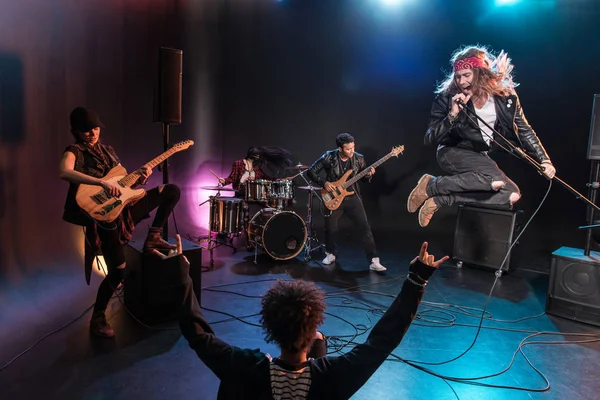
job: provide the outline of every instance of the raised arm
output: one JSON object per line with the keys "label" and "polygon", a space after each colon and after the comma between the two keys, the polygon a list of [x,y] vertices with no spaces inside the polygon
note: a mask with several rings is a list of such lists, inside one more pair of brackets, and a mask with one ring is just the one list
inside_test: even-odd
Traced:
{"label": "raised arm", "polygon": [[171,251],[167,256],[156,250],[152,251],[166,263],[161,269],[164,275],[163,279],[174,292],[174,296],[178,301],[178,315],[181,332],[189,344],[190,348],[194,350],[198,356],[215,374],[219,379],[224,380],[233,377],[237,370],[242,371],[250,366],[255,366],[261,362],[269,362],[264,354],[257,350],[242,349],[230,345],[217,337],[202,313],[193,289],[191,279],[189,275],[189,263],[187,259],[182,253],[181,237],[176,234],[177,249]]}
{"label": "raised arm", "polygon": [[448,98],[440,95],[436,97],[433,103],[430,115],[428,128],[425,135],[424,144],[429,147],[435,146],[443,142],[448,136],[453,127],[455,120],[449,114],[450,110]]}
{"label": "raised arm", "polygon": [[400,343],[416,314],[417,309],[424,293],[424,288],[428,280],[436,269],[447,260],[447,256],[435,262],[434,256],[427,253],[427,242],[422,245],[419,256],[412,261],[409,267],[409,273],[400,292],[381,319],[377,323],[364,343],[356,346],[348,353],[342,356],[316,360],[324,365],[319,366],[328,371],[328,378],[345,383],[337,385],[333,383],[338,388],[337,397],[342,398],[349,398],[364,385],[364,384]]}

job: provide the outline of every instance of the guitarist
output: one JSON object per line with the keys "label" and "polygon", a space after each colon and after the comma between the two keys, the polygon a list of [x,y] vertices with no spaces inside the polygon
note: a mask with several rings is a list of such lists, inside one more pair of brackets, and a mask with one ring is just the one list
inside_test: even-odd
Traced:
{"label": "guitarist", "polygon": [[[354,222],[364,246],[367,257],[370,262],[370,271],[385,271],[386,269],[380,262],[376,249],[374,239],[360,195],[359,185],[355,184],[346,189],[356,193],[345,197],[339,207],[325,216],[326,250],[326,256],[321,263],[328,265],[336,262],[337,252],[337,245],[336,241],[341,215],[346,214]],[[337,149],[325,152],[308,170],[308,175],[310,179],[330,192],[335,190],[334,184],[349,170],[353,171],[349,178],[359,173],[367,167],[363,156],[355,151],[355,138],[347,133],[340,133],[336,138]],[[369,180],[375,174],[375,169],[371,168],[364,179]],[[325,173],[325,179],[318,175],[323,169]]]}
{"label": "guitarist", "polygon": [[[144,245],[144,252],[150,252],[154,249],[163,250],[176,249],[161,238],[162,228],[180,198],[179,188],[175,185],[169,184],[149,190],[143,198],[136,202],[125,206],[120,216],[112,223],[102,224],[98,223],[85,213],[76,203],[76,193],[80,184],[96,185],[103,188],[113,196],[121,195],[119,186],[102,179],[110,170],[120,164],[119,160],[113,148],[99,141],[101,130],[104,126],[96,112],[88,108],[76,107],[70,115],[71,132],[76,142],[66,148],[60,162],[60,178],[70,183],[63,216],[65,221],[84,227],[86,232],[85,255],[86,278],[89,286],[92,264],[95,256],[101,253],[104,257],[107,269],[107,275],[99,286],[90,325],[90,331],[94,334],[105,337],[114,337],[114,331],[106,320],[105,311],[114,291],[123,279],[125,264],[125,245],[131,238],[131,234],[136,224],[148,216],[149,212],[159,207]],[[137,171],[140,176],[138,184],[143,186],[153,171],[146,167]]]}

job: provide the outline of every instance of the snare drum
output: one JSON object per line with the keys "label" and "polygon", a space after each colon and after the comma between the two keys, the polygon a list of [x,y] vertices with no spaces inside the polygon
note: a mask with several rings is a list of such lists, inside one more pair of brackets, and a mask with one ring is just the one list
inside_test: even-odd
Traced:
{"label": "snare drum", "polygon": [[242,232],[243,228],[243,200],[238,198],[230,197],[212,197],[210,201],[210,217],[209,222],[211,231],[226,234]]}
{"label": "snare drum", "polygon": [[271,191],[271,187],[272,181],[261,179],[256,180],[247,180],[245,183],[245,200],[249,202],[267,202],[269,199],[269,195]]}
{"label": "snare drum", "polygon": [[260,245],[269,256],[276,260],[287,260],[296,257],[303,249],[307,239],[307,233],[306,226],[302,218],[295,213],[290,211],[278,211],[268,207],[257,212],[249,222],[248,233],[250,242],[256,246]]}

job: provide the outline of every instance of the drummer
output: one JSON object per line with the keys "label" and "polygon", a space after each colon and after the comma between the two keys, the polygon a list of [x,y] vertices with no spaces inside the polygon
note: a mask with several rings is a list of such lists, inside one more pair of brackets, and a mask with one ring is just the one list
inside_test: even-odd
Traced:
{"label": "drummer", "polygon": [[291,154],[287,150],[277,147],[253,146],[248,149],[246,157],[235,161],[232,166],[232,170],[227,178],[218,178],[220,184],[224,186],[231,184],[236,193],[236,197],[244,198],[244,183],[248,180],[255,180],[259,179],[272,180],[277,179],[269,175],[262,169],[266,167],[277,174],[282,170],[293,164]]}
{"label": "drummer", "polygon": [[[265,172],[264,168],[278,175],[293,163],[290,152],[280,147],[258,146],[253,146],[248,149],[245,158],[237,160],[233,163],[231,172],[227,178],[218,178],[220,185],[225,186],[231,184],[235,192],[235,197],[245,199],[244,187],[245,182],[259,179],[270,180],[276,180],[277,178],[269,175]],[[250,214],[248,204],[244,205],[244,224],[247,248],[250,249],[247,231]]]}

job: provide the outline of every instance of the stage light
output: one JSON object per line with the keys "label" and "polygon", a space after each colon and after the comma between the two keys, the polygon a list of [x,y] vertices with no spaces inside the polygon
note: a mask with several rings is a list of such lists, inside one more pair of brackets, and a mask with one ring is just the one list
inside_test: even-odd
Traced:
{"label": "stage light", "polygon": [[522,0],[495,0],[495,5],[498,6],[507,6],[516,4],[520,2]]}
{"label": "stage light", "polygon": [[391,6],[399,4],[402,0],[381,0],[381,1],[384,5],[388,5]]}

